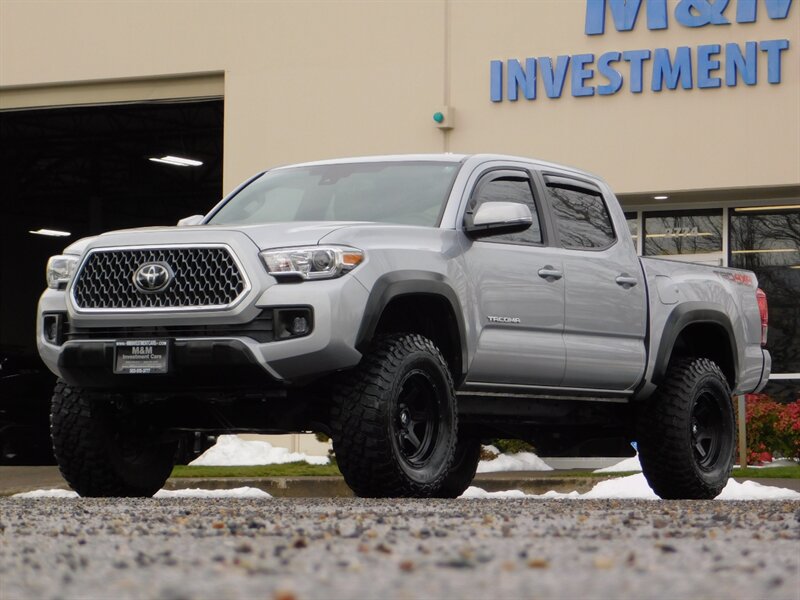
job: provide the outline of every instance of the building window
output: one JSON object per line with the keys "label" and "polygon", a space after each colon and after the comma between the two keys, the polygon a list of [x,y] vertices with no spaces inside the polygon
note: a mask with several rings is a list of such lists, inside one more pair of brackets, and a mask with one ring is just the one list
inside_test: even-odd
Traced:
{"label": "building window", "polygon": [[[730,266],[754,271],[758,278],[759,286],[766,292],[769,306],[769,317],[768,348],[772,356],[772,373],[800,373],[800,279],[800,207],[793,205],[782,210],[753,211],[747,207],[732,209],[730,219]],[[799,382],[786,381],[785,383],[771,382],[770,393],[776,395],[775,385],[784,386],[790,400],[797,392]]]}
{"label": "building window", "polygon": [[648,256],[664,256],[706,254],[722,252],[723,224],[721,208],[716,210],[684,211],[677,213],[645,213],[644,218],[645,241],[644,246],[644,254]]}
{"label": "building window", "polygon": [[564,248],[577,249],[606,248],[615,241],[613,226],[602,196],[588,191],[581,191],[553,186],[548,186],[548,191],[552,207],[557,219],[561,244]]}

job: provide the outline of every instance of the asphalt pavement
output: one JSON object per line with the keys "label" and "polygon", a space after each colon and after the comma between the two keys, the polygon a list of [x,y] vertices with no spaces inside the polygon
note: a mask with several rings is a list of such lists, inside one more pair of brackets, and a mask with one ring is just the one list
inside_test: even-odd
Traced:
{"label": "asphalt pavement", "polygon": [[684,501],[495,499],[453,500],[278,499],[34,499],[0,498],[0,597],[4,600],[74,598],[157,599],[254,598],[293,600],[320,598],[374,599],[437,598],[700,598],[798,600],[800,592],[800,501]]}

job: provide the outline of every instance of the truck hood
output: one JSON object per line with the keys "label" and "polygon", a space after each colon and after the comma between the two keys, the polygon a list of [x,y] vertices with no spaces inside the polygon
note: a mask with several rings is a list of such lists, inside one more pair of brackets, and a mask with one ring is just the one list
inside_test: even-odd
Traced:
{"label": "truck hood", "polygon": [[126,246],[140,244],[189,243],[203,241],[223,241],[226,236],[246,236],[261,250],[275,248],[318,244],[322,238],[339,229],[354,225],[354,222],[301,222],[289,223],[227,226],[206,225],[183,227],[150,227],[112,231],[98,236],[84,238],[76,241],[65,249],[66,254],[81,254],[89,247]]}

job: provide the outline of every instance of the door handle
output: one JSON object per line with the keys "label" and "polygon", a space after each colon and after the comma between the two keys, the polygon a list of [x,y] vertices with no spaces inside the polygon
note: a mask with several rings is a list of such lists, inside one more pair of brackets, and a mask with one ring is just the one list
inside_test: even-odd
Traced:
{"label": "door handle", "polygon": [[549,281],[555,281],[560,279],[563,277],[563,273],[561,271],[554,268],[550,265],[546,265],[546,266],[538,270],[538,275],[543,278]]}
{"label": "door handle", "polygon": [[629,289],[638,284],[637,278],[629,276],[627,273],[623,273],[615,278],[616,283],[626,289]]}

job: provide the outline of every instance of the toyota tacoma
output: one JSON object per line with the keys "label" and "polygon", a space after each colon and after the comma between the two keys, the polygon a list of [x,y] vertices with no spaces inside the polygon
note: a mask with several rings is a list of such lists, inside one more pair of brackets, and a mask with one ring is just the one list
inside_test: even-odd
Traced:
{"label": "toyota tacoma", "polygon": [[66,480],[81,496],[150,496],[162,486],[173,468],[176,445],[186,431],[278,433],[312,431],[329,434],[345,481],[360,496],[456,497],[474,478],[483,438],[514,437],[531,441],[542,452],[555,452],[589,439],[623,436],[638,443],[643,473],[661,498],[713,498],[722,491],[732,468],[736,432],[732,396],[761,390],[769,378],[766,299],[752,272],[639,257],[616,198],[602,178],[571,168],[515,156],[442,154],[356,158],[292,165],[268,170],[245,182],[204,216],[187,217],[178,226],[117,231],[77,241],[47,263],[47,286],[38,308],[37,341],[42,359],[59,378],[52,398],[51,433],[56,459]]}

